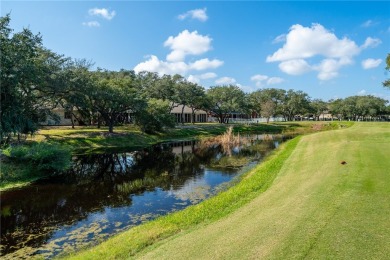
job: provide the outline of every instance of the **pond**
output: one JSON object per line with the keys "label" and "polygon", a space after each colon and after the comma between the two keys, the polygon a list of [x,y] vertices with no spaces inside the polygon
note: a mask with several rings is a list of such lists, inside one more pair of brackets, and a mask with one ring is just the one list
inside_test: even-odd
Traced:
{"label": "pond", "polygon": [[27,187],[6,191],[1,194],[1,255],[3,259],[27,258],[37,254],[44,258],[50,258],[69,250],[75,250],[89,245],[98,243],[110,236],[144,222],[200,202],[228,187],[243,172],[254,166],[281,142],[285,137],[272,137],[265,135],[254,135],[249,137],[250,142],[239,147],[233,147],[230,152],[223,151],[220,146],[202,147],[196,141],[165,143],[134,151],[119,151],[107,153],[74,156],[72,169],[67,173],[39,181]]}

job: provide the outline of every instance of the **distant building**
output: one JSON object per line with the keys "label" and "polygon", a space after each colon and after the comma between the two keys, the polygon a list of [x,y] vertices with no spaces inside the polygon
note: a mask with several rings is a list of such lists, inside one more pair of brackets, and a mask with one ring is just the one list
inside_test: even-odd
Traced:
{"label": "distant building", "polygon": [[[82,115],[81,117],[75,109],[73,112],[73,114],[61,107],[57,107],[52,110],[52,113],[55,114],[55,117],[48,117],[45,121],[41,122],[41,125],[53,126],[57,125],[58,126],[72,126],[72,120],[74,125],[88,125],[91,123],[82,121]],[[193,115],[192,110],[189,106],[184,106],[184,117],[181,116],[183,105],[178,105],[172,109],[171,113],[175,116],[177,123],[182,123],[184,118],[184,123],[196,122],[207,122],[208,118],[207,112],[203,110],[195,110]],[[126,112],[120,117],[120,121],[124,123],[132,123],[132,112]],[[193,122],[191,119],[192,115],[193,117]]]}
{"label": "distant building", "polygon": [[[195,110],[193,115],[192,113],[192,109],[188,106],[184,106],[184,117],[182,117],[182,115],[183,105],[178,105],[171,110],[171,114],[175,116],[177,124],[178,123],[183,123],[183,119],[184,119],[184,123],[197,122],[207,122],[207,120],[208,116],[206,111],[202,110]],[[192,115],[193,116],[193,120],[191,120]]]}
{"label": "distant building", "polygon": [[[63,107],[57,107],[51,110],[51,112],[56,116],[52,117],[49,117],[44,121],[39,124],[43,125],[47,125],[50,126],[54,125],[61,126],[71,126],[72,124],[72,119],[75,126],[76,125],[80,125],[80,122],[73,116],[71,112],[66,111]],[[77,111],[73,112],[77,114]]]}

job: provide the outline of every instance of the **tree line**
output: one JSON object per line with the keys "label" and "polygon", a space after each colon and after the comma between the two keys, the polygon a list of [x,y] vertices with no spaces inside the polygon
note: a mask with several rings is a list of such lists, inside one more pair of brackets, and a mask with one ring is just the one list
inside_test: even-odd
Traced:
{"label": "tree line", "polygon": [[[170,112],[176,106],[183,105],[181,115],[184,123],[184,105],[191,109],[193,121],[195,111],[204,110],[215,117],[221,123],[228,123],[231,113],[262,116],[268,119],[277,115],[283,116],[287,121],[296,119],[296,117],[311,114],[317,121],[324,112],[329,111],[340,119],[352,119],[357,120],[389,115],[390,110],[386,100],[372,96],[355,96],[326,102],[318,99],[311,99],[308,94],[301,91],[277,89],[275,88],[263,89],[250,93],[246,93],[236,85],[214,86],[206,89],[198,84],[190,82],[179,75],[161,75],[150,72],[136,73],[130,70],[111,71],[99,68],[92,71],[93,64],[86,60],[77,60],[56,53],[44,47],[41,34],[34,34],[28,29],[14,33],[10,26],[10,14],[0,18],[1,84],[1,116],[0,141],[5,144],[14,136],[20,137],[35,132],[41,123],[49,117],[57,121],[59,116],[53,113],[53,108],[62,107],[76,119],[86,125],[107,125],[111,134],[118,123],[130,123],[124,115],[131,112],[131,123],[138,124],[144,133],[160,131],[165,127],[173,127],[177,121]],[[388,55],[387,60],[387,70],[390,60]],[[385,81],[384,86],[390,85]]]}

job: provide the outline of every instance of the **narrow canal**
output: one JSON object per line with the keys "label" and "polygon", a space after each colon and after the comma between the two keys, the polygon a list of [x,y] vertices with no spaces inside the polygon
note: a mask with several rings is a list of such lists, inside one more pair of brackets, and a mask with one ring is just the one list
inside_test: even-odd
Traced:
{"label": "narrow canal", "polygon": [[273,137],[261,135],[247,137],[249,141],[244,145],[224,151],[221,146],[201,147],[199,143],[192,141],[161,144],[135,151],[117,151],[113,153],[83,155],[73,157],[73,167],[69,172],[37,182],[27,187],[6,191],[1,194],[1,255],[3,259],[29,258],[35,255],[48,259],[68,250],[76,250],[85,246],[98,243],[112,235],[130,228],[141,223],[200,202],[228,187],[234,179],[238,179],[240,174],[260,161],[283,141],[282,137]]}

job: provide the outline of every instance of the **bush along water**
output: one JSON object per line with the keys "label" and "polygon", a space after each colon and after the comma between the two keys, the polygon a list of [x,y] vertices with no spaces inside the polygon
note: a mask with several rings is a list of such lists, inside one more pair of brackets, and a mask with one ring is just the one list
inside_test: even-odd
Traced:
{"label": "bush along water", "polygon": [[[26,145],[10,146],[2,152],[5,157],[4,164],[2,171],[2,182],[12,181],[8,179],[21,179],[31,177],[41,177],[58,173],[67,170],[71,165],[71,153],[69,148],[55,144],[43,143],[37,143],[30,145]],[[19,172],[15,171],[11,174],[6,170],[14,167],[6,167],[8,166],[12,165],[23,170]],[[22,175],[24,176],[17,176]]]}

